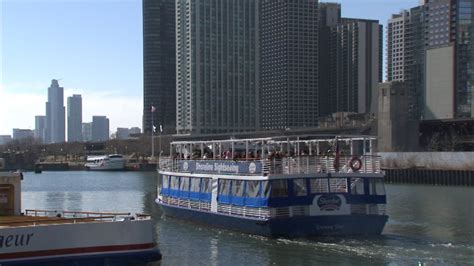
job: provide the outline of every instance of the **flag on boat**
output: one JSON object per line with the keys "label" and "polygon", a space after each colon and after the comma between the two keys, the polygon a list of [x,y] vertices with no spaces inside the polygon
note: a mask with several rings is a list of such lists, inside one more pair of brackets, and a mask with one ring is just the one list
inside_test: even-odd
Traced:
{"label": "flag on boat", "polygon": [[155,112],[156,110],[157,109],[153,106],[151,106],[151,112]]}
{"label": "flag on boat", "polygon": [[338,142],[338,138],[336,135],[335,142],[335,154],[334,167],[337,172],[339,169],[340,152],[339,141]]}

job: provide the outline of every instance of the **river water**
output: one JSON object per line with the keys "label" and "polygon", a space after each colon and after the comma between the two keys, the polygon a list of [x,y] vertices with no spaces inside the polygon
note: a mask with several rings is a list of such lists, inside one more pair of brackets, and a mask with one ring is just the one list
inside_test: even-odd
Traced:
{"label": "river water", "polygon": [[22,205],[23,209],[129,212],[136,213],[151,213],[156,222],[156,234],[159,247],[163,255],[162,265],[357,265],[433,265],[474,264],[474,188],[446,187],[411,185],[387,185],[388,204],[387,212],[390,217],[382,235],[377,237],[350,238],[344,237],[319,238],[310,240],[300,239],[294,240],[272,239],[201,226],[191,223],[164,217],[154,203],[156,195],[156,173],[128,172],[43,172],[42,174],[26,173],[23,183]]}

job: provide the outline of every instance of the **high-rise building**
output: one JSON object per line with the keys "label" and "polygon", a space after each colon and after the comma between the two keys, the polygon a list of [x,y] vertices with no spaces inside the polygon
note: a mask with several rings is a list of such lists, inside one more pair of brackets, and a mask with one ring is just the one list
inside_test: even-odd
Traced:
{"label": "high-rise building", "polygon": [[176,51],[175,46],[176,42],[175,29],[176,20],[175,15],[175,0],[143,0],[143,61],[144,81],[143,126],[144,132],[149,133],[152,131],[152,118],[151,107],[154,106],[157,110],[153,113],[154,125],[162,124],[166,133],[174,133],[176,126]]}
{"label": "high-rise building", "polygon": [[67,97],[67,124],[68,142],[78,142],[82,141],[82,100],[81,95],[74,94],[72,97]]}
{"label": "high-rise building", "polygon": [[46,135],[46,117],[44,116],[35,116],[35,126],[34,135],[35,139],[43,143],[47,142],[46,141],[45,137]]}
{"label": "high-rise building", "polygon": [[92,120],[91,133],[91,137],[92,141],[105,141],[109,140],[109,119],[105,116],[93,116]]}
{"label": "high-rise building", "polygon": [[319,30],[320,34],[319,51],[319,87],[320,93],[319,102],[320,106],[319,110],[320,116],[326,116],[338,112],[370,113],[377,114],[377,99],[378,83],[382,81],[383,69],[383,27],[375,20],[358,19],[341,17],[341,5],[336,3],[321,3],[319,8],[320,20]]}
{"label": "high-rise building", "polygon": [[92,141],[92,123],[90,122],[86,122],[88,123],[82,123],[82,139],[84,142],[88,142]]}
{"label": "high-rise building", "polygon": [[13,131],[13,139],[16,140],[30,139],[34,139],[34,131],[30,129],[22,129],[14,128]]}
{"label": "high-rise building", "polygon": [[52,79],[51,85],[48,89],[48,100],[46,103],[46,143],[58,143],[65,142],[65,112],[63,91],[63,87],[59,87],[58,80]]}
{"label": "high-rise building", "polygon": [[407,93],[411,94],[411,103],[408,110],[415,117],[420,117],[427,120],[466,117],[474,117],[474,53],[474,36],[473,32],[474,18],[474,0],[425,0],[418,6],[392,16],[388,24],[388,35],[387,42],[388,52],[387,65],[388,81],[404,81],[408,88]]}
{"label": "high-rise building", "polygon": [[280,1],[262,0],[260,14],[260,72],[261,126],[265,129],[280,129],[317,126],[319,113],[319,74],[318,70],[319,50],[319,23],[318,1],[298,0],[286,0]]}
{"label": "high-rise building", "polygon": [[176,127],[178,134],[223,133],[253,131],[258,128],[259,118],[259,83],[258,28],[259,18],[258,14],[259,0],[242,0],[238,1],[224,0],[209,1],[199,0],[177,0],[176,5],[176,35],[177,123]]}
{"label": "high-rise building", "polygon": [[330,27],[329,45],[327,53],[329,53],[329,60],[326,67],[329,69],[329,78],[328,87],[323,88],[326,92],[327,96],[325,108],[326,113],[344,112],[367,113],[377,114],[377,93],[378,83],[382,81],[382,63],[383,59],[382,50],[383,38],[382,34],[383,28],[377,21],[373,20],[356,19],[342,18],[339,24]]}
{"label": "high-rise building", "polygon": [[334,43],[333,28],[341,23],[341,4],[337,3],[320,3],[319,6],[320,17],[319,30],[319,96],[319,116],[327,116],[337,111],[335,107],[337,106],[337,101],[335,97],[330,97],[332,94],[329,88],[335,88],[337,85],[337,65],[335,44]]}
{"label": "high-rise building", "polygon": [[390,82],[396,81],[403,82],[409,103],[407,106],[407,111],[411,120],[419,120],[422,113],[423,100],[425,77],[425,42],[424,38],[425,34],[425,25],[426,15],[422,6],[418,6],[409,10],[403,10],[398,14],[394,14],[388,22],[387,31],[387,80]]}
{"label": "high-rise building", "polygon": [[[455,5],[452,4],[451,9],[451,14],[455,14],[455,18],[451,18],[451,32],[450,34],[451,40],[455,39],[455,58],[456,80],[455,95],[456,107],[455,111],[456,117],[474,117],[474,0],[457,0]],[[455,33],[453,33],[453,29],[455,29]]]}

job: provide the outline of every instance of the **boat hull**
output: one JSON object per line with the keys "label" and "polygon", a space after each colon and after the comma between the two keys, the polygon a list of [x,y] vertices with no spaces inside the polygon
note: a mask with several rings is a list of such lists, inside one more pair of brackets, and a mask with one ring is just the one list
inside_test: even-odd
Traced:
{"label": "boat hull", "polygon": [[123,221],[97,222],[83,222],[64,224],[45,224],[33,226],[6,227],[0,228],[0,265],[102,265],[106,263],[110,265],[125,265],[129,263],[143,263],[161,259],[161,255],[154,240],[154,229],[152,220],[127,220]]}
{"label": "boat hull", "polygon": [[165,215],[184,220],[196,222],[214,227],[238,231],[245,233],[270,237],[301,238],[324,236],[371,235],[380,235],[388,219],[387,215],[345,215],[311,216],[301,216],[295,217],[264,220],[217,213],[205,212],[166,204],[156,201]]}

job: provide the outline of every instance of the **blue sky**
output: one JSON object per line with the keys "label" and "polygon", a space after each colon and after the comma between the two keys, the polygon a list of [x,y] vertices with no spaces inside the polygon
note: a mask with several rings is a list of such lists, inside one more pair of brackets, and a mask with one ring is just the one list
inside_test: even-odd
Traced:
{"label": "blue sky", "polygon": [[[83,122],[91,121],[92,115],[108,115],[112,132],[118,127],[141,126],[143,85],[142,78],[142,23],[141,0],[0,0],[0,59],[1,63],[0,76],[0,135],[11,134],[13,128],[27,128],[34,129],[34,115],[44,115],[47,96],[47,88],[53,78],[61,79],[60,83],[65,89],[65,98],[73,94],[83,94]],[[342,3],[343,16],[360,18],[377,19],[384,24],[392,13],[417,5],[418,0],[342,0],[337,2]]]}

